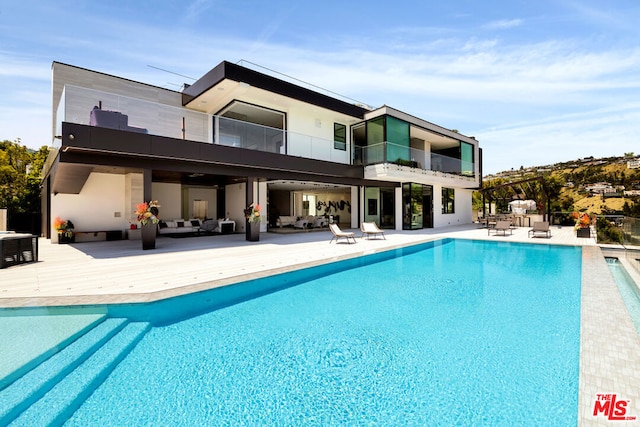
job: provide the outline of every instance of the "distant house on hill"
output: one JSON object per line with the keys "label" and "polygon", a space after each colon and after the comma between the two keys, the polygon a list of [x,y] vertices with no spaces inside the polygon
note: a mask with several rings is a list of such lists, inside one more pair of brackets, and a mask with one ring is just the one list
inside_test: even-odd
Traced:
{"label": "distant house on hill", "polygon": [[640,168],[640,159],[635,159],[627,161],[627,168],[629,169],[633,169]]}
{"label": "distant house on hill", "polygon": [[585,185],[584,189],[588,192],[593,195],[602,195],[606,193],[611,193],[615,192],[614,188],[610,183],[604,182],[600,182],[592,184]]}

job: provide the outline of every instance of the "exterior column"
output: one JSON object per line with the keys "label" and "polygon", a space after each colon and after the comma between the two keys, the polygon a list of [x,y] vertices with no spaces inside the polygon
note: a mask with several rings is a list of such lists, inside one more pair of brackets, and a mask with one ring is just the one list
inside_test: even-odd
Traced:
{"label": "exterior column", "polygon": [[144,200],[142,201],[147,201],[147,202],[152,200],[152,170],[150,169],[144,169],[143,174],[143,196]]}
{"label": "exterior column", "polygon": [[[257,178],[253,177],[247,177],[246,185],[245,187],[246,191],[246,195],[245,208],[251,205],[254,201],[254,184]],[[245,217],[245,230],[246,240],[251,240],[251,229],[249,221]]]}
{"label": "exterior column", "polygon": [[252,203],[254,202],[254,183],[256,182],[256,178],[254,177],[247,177],[246,186],[246,205],[247,207]]}
{"label": "exterior column", "polygon": [[126,218],[130,224],[137,224],[137,218],[134,213],[136,209],[137,204],[145,201],[143,190],[143,175],[140,173],[129,173],[125,175],[125,210],[127,213]]}

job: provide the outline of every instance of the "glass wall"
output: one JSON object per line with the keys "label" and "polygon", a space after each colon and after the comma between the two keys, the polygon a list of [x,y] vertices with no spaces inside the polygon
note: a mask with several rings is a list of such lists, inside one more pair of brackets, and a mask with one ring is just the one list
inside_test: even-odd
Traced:
{"label": "glass wall", "polygon": [[379,187],[366,187],[364,193],[365,194],[364,219],[365,222],[376,222],[376,224],[380,224],[380,191]]}
{"label": "glass wall", "polygon": [[371,120],[366,123],[366,130],[367,146],[379,144],[385,141],[384,128],[384,117],[380,117],[375,119]]}
{"label": "glass wall", "polygon": [[474,146],[468,143],[461,142],[461,174],[467,176],[474,176]]}
{"label": "glass wall", "polygon": [[403,208],[403,230],[409,230],[433,227],[433,198],[432,196],[433,190],[432,186],[413,183],[404,183],[402,186]]}
{"label": "glass wall", "polygon": [[379,224],[381,228],[390,229],[395,229],[395,188],[380,188],[380,199],[381,205],[380,209],[381,215]]}
{"label": "glass wall", "polygon": [[395,189],[384,187],[366,187],[364,193],[365,204],[364,209],[364,222],[375,222],[380,228],[395,229]]}
{"label": "glass wall", "polygon": [[423,227],[422,224],[423,220],[422,215],[423,215],[422,196],[422,185],[413,183],[404,183],[402,186],[403,210],[403,229],[406,230],[419,229]]}
{"label": "glass wall", "polygon": [[387,162],[399,164],[407,164],[411,161],[410,152],[410,130],[409,123],[387,115],[386,120],[386,142],[388,142],[387,147]]}

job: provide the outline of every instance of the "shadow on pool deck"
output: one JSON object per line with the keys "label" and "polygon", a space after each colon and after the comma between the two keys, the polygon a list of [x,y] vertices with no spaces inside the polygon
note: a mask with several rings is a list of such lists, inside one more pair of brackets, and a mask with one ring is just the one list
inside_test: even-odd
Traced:
{"label": "shadow on pool deck", "polygon": [[[39,262],[12,267],[1,271],[0,307],[9,307],[35,305],[58,305],[91,304],[103,302],[142,302],[242,281],[249,279],[309,266],[446,237],[549,244],[594,245],[594,239],[577,239],[571,227],[553,228],[551,238],[528,238],[528,227],[516,228],[511,236],[488,235],[487,230],[471,225],[410,231],[386,230],[386,240],[357,238],[357,244],[331,243],[330,231],[290,234],[262,233],[260,242],[247,242],[242,234],[194,237],[177,239],[159,237],[155,249],[143,251],[139,240],[128,240],[57,245],[41,238]],[[361,232],[353,230],[359,237]]]}

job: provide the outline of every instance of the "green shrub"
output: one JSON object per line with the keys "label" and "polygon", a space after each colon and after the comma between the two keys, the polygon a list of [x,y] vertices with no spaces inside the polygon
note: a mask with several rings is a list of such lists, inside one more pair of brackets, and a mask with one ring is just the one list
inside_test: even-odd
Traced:
{"label": "green shrub", "polygon": [[596,224],[597,235],[597,239],[599,243],[616,243],[623,244],[623,235],[622,231],[607,219],[603,217],[598,217]]}

